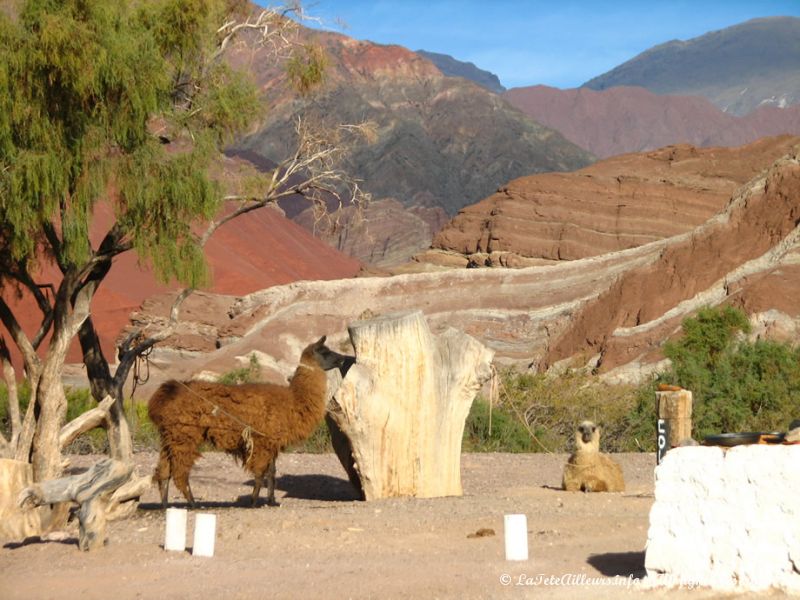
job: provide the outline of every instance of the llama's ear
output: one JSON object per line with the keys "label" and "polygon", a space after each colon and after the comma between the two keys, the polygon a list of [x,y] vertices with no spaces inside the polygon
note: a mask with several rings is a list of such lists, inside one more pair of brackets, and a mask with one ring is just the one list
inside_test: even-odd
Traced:
{"label": "llama's ear", "polygon": [[323,346],[326,340],[326,337],[325,335],[321,337],[316,344],[318,346]]}

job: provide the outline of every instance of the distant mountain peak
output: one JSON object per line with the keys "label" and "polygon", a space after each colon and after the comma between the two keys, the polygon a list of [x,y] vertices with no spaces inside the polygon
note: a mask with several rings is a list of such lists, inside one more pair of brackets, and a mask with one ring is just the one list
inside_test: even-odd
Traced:
{"label": "distant mountain peak", "polygon": [[501,83],[497,75],[486,70],[481,69],[471,62],[461,61],[447,54],[432,52],[424,50],[416,50],[417,53],[432,62],[445,76],[460,77],[471,81],[495,93],[503,93],[506,89]]}
{"label": "distant mountain peak", "polygon": [[599,90],[620,86],[640,86],[658,94],[689,95],[705,96],[725,112],[741,116],[764,104],[784,106],[800,103],[800,18],[787,16],[757,18],[687,40],[674,40],[657,45],[643,52],[632,59],[585,83],[584,87]]}

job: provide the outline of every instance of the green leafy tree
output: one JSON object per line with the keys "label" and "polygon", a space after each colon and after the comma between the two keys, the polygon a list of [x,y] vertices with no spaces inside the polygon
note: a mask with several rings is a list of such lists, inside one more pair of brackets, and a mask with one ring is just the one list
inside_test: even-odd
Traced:
{"label": "green leafy tree", "polygon": [[[11,455],[32,462],[36,480],[59,476],[67,406],[61,376],[69,344],[78,336],[94,398],[102,404],[112,457],[130,459],[132,445],[123,407],[122,387],[137,356],[171,334],[170,326],[152,335],[136,331],[121,343],[114,373],[102,351],[91,316],[91,299],[120,254],[133,251],[164,281],[177,280],[188,286],[176,299],[171,316],[173,325],[181,303],[193,288],[208,282],[202,247],[220,225],[295,192],[307,195],[337,179],[339,173],[330,167],[331,149],[317,140],[299,146],[285,162],[259,181],[257,191],[227,198],[208,169],[223,147],[262,111],[256,86],[226,62],[226,52],[243,32],[273,43],[286,39],[286,29],[294,23],[275,10],[252,12],[249,3],[236,0],[26,0],[15,10],[0,11],[0,245],[0,320],[22,356],[32,398],[23,419],[17,414]],[[24,332],[8,300],[13,293],[33,296],[43,316],[34,334]],[[89,235],[97,230],[96,209],[101,202],[112,209],[114,218],[96,244]],[[42,264],[53,262],[61,273],[60,282],[42,282],[37,279]],[[0,354],[8,382],[9,353],[1,335]],[[223,200],[237,200],[236,207],[220,217]]]}

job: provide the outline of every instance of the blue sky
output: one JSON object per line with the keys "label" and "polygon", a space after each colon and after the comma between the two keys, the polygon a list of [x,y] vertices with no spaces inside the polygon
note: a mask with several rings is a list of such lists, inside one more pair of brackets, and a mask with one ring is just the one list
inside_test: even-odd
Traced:
{"label": "blue sky", "polygon": [[387,44],[400,44],[413,50],[422,49],[449,54],[495,73],[506,87],[544,84],[563,88],[576,87],[593,77],[609,70],[654,45],[675,39],[688,39],[760,16],[786,15],[800,16],[800,0],[691,0],[589,1],[567,0],[555,1],[493,0],[305,0],[304,6],[308,12],[323,19],[327,28],[357,38]]}

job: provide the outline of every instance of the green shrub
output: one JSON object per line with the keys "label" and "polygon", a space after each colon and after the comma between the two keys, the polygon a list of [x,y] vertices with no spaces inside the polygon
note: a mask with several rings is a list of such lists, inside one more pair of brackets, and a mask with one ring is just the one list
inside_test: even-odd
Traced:
{"label": "green shrub", "polygon": [[138,402],[133,399],[128,399],[125,403],[125,410],[131,431],[135,451],[150,450],[158,450],[160,447],[160,439],[158,431],[150,420],[147,411],[147,404],[144,402]]}
{"label": "green shrub", "polygon": [[328,427],[324,420],[307,439],[292,446],[286,449],[287,452],[306,453],[318,454],[323,453],[333,452],[333,448]]}
{"label": "green shrub", "polygon": [[700,440],[709,435],[724,432],[757,431],[784,431],[790,422],[799,416],[800,384],[800,350],[788,344],[761,340],[750,342],[743,335],[751,330],[744,312],[730,307],[701,309],[696,316],[683,321],[683,337],[665,345],[665,355],[672,360],[672,368],[658,380],[677,384],[693,392],[693,436]]}
{"label": "green shrub", "polygon": [[655,403],[652,385],[636,386],[606,384],[596,377],[579,370],[569,370],[559,376],[523,373],[511,369],[500,372],[501,381],[499,405],[516,417],[517,422],[523,423],[529,436],[535,436],[532,451],[566,452],[572,450],[575,428],[580,422],[589,419],[600,425],[603,430],[601,445],[605,451],[630,451],[653,450],[655,446]]}
{"label": "green shrub", "polygon": [[530,452],[534,450],[534,441],[524,424],[517,417],[502,406],[492,408],[490,421],[490,405],[484,398],[479,396],[472,404],[465,426],[462,444],[462,450],[468,452]]}

